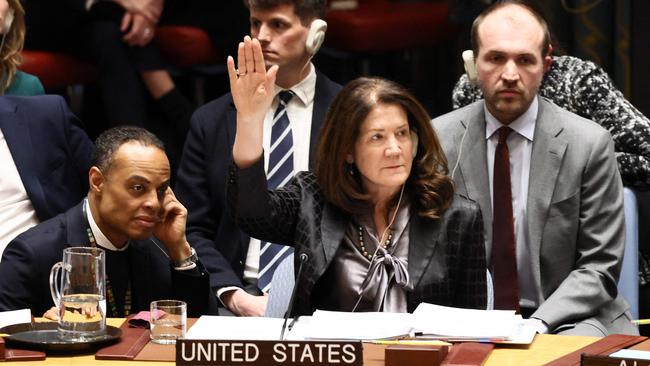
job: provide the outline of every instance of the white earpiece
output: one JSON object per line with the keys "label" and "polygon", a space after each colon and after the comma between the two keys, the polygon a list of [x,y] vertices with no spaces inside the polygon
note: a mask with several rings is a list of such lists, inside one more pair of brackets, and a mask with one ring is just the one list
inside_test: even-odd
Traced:
{"label": "white earpiece", "polygon": [[478,82],[478,78],[475,61],[473,51],[471,50],[466,50],[462,52],[462,57],[464,64],[464,68],[471,84],[476,85]]}
{"label": "white earpiece", "polygon": [[7,34],[9,31],[11,27],[15,17],[15,12],[13,8],[9,8],[3,25],[2,34]]}
{"label": "white earpiece", "polygon": [[316,54],[324,41],[327,28],[327,24],[324,20],[320,19],[316,19],[311,22],[308,33],[306,41],[306,49],[308,53],[312,56]]}

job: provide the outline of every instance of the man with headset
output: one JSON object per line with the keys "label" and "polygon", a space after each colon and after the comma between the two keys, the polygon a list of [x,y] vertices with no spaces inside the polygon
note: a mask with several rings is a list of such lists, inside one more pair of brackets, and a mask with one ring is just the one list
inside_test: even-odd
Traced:
{"label": "man with headset", "polygon": [[485,99],[435,119],[434,123],[451,167],[457,191],[479,203],[484,217],[487,257],[494,279],[494,307],[500,309],[516,309],[540,331],[571,335],[604,336],[613,333],[637,334],[625,301],[617,292],[616,286],[621,269],[624,247],[623,191],[610,134],[597,124],[560,108],[538,94],[540,83],[551,62],[551,47],[548,25],[539,12],[524,1],[503,0],[484,11],[474,22],[472,29],[472,45],[478,82]]}
{"label": "man with headset", "polygon": [[[266,249],[274,245],[248,237],[236,225],[226,207],[225,187],[235,134],[237,111],[229,93],[200,108],[194,113],[179,169],[175,191],[179,199],[188,209],[188,240],[192,242],[211,276],[211,286],[222,304],[235,315],[260,316],[264,314],[270,287],[269,279],[278,263],[290,253],[285,249]],[[326,23],[320,19],[325,13],[325,0],[246,0],[250,14],[251,36],[258,39],[261,44],[266,67],[279,66],[276,82],[276,97],[265,118],[264,145],[267,174],[279,178],[274,184],[269,177],[269,187],[282,186],[296,172],[309,169],[312,165],[316,140],[327,109],[341,87],[318,72],[310,61],[323,41]],[[238,51],[243,53],[243,44]]]}

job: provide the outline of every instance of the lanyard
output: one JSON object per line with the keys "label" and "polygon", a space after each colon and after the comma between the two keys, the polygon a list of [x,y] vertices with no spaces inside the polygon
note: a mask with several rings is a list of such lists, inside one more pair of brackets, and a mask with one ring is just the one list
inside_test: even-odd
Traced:
{"label": "lanyard", "polygon": [[[108,276],[106,274],[106,295],[109,307],[111,311],[111,315],[116,317],[120,316],[117,310],[117,305],[113,289]],[[88,203],[87,197],[82,205],[83,216],[90,246],[95,248],[97,247],[97,243],[88,221],[88,216],[86,207]],[[124,303],[124,317],[127,317],[130,313],[132,305],[131,287],[131,283],[130,278],[127,282],[127,289],[125,294]]]}

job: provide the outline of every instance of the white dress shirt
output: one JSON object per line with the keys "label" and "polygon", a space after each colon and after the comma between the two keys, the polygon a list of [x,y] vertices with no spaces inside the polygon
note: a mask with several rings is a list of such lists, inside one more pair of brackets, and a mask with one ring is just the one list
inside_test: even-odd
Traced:
{"label": "white dress shirt", "polygon": [[[310,72],[302,81],[287,90],[291,90],[295,95],[289,102],[286,109],[292,131],[293,143],[294,174],[300,171],[307,171],[309,167],[309,159],[312,119],[312,115],[314,104],[316,77],[315,67],[310,63]],[[258,278],[261,243],[259,239],[251,238],[246,258],[243,277],[245,282],[253,283]],[[278,94],[284,89],[276,85],[275,90],[276,96],[269,111],[266,113],[263,130],[263,145],[265,165],[265,172],[268,172],[273,117],[279,104]],[[216,295],[220,296],[225,292],[237,287],[226,287],[218,290]]]}
{"label": "white dress shirt", "polygon": [[125,251],[129,246],[129,241],[121,248],[117,248],[103,233],[96,223],[92,215],[89,205],[88,199],[85,199],[84,202],[87,218],[90,228],[95,239],[97,245],[106,250],[113,251]]}
{"label": "white dress shirt", "polygon": [[[508,125],[514,131],[508,136],[507,143],[510,155],[510,164],[511,184],[515,234],[517,263],[519,285],[520,307],[537,308],[540,303],[539,295],[541,291],[534,280],[531,262],[529,233],[526,223],[526,219],[530,166],[534,133],[538,109],[538,101],[536,97],[526,112]],[[493,184],[494,156],[499,137],[496,131],[503,126],[485,107],[487,150],[487,158],[491,200],[493,208]]]}
{"label": "white dress shirt", "polygon": [[3,133],[0,129],[0,172],[0,256],[11,240],[21,233],[38,224],[39,222],[32,204],[28,196],[17,169]]}

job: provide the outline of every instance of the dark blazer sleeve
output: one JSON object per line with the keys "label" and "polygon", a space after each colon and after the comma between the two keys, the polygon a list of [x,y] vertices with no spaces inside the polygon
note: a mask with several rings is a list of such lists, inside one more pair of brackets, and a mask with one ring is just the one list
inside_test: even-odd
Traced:
{"label": "dark blazer sleeve", "polygon": [[218,315],[218,305],[215,297],[211,291],[209,276],[202,263],[199,261],[194,269],[188,270],[181,270],[171,269],[173,294],[174,298],[181,299],[187,303],[187,317],[199,317],[202,315]]}
{"label": "dark blazer sleeve", "polygon": [[242,249],[242,235],[228,214],[225,201],[227,169],[232,155],[230,139],[234,138],[234,131],[230,133],[228,115],[232,114],[234,119],[235,111],[231,97],[227,95],[198,109],[192,117],[191,126],[186,140],[174,190],[177,197],[188,210],[187,231],[188,242],[195,248],[199,257],[210,274],[210,283],[213,288],[232,286],[244,287],[241,276],[241,265],[238,272],[234,267],[243,258]]}
{"label": "dark blazer sleeve", "polygon": [[227,190],[229,207],[238,226],[248,234],[261,240],[289,246],[293,246],[297,220],[301,206],[301,189],[295,177],[282,188],[272,191],[267,190],[266,177],[264,173],[264,159],[260,158],[257,162],[250,167],[243,169],[238,169],[234,163],[230,166]]}
{"label": "dark blazer sleeve", "polygon": [[41,316],[44,312],[39,312],[42,308],[42,301],[34,296],[36,292],[32,289],[39,287],[37,262],[36,255],[29,246],[19,240],[14,240],[10,244],[4,251],[0,268],[0,279],[0,310],[5,311],[29,308],[32,310],[34,316]]}
{"label": "dark blazer sleeve", "polygon": [[73,196],[70,200],[70,205],[57,213],[61,213],[78,203],[80,199],[86,195],[88,190],[88,172],[92,164],[95,147],[83,128],[78,118],[74,116],[63,99],[58,99],[61,112],[63,124],[65,132],[68,157],[72,166],[71,170],[75,173],[71,178],[80,183],[73,185],[79,187],[79,192],[72,192]]}
{"label": "dark blazer sleeve", "polygon": [[[456,233],[458,238],[458,255],[454,258],[457,262],[454,273],[451,275],[456,286],[456,290],[454,293],[454,300],[455,306],[466,308],[486,309],[486,297],[487,287],[486,283],[487,269],[484,239],[483,232],[483,223],[482,216],[477,204],[471,203],[466,211],[466,217],[463,221],[462,225]],[[450,230],[456,230],[452,224]]]}
{"label": "dark blazer sleeve", "polygon": [[[65,240],[60,236],[62,231],[41,232],[37,234],[29,231],[12,240],[3,253],[0,263],[0,311],[17,310],[27,308],[31,309],[32,315],[38,317],[42,316],[50,307],[54,306],[51,297],[50,289],[47,282],[43,280],[48,278],[53,263],[61,260],[61,253],[62,247],[57,243]],[[42,244],[34,246],[34,242]]]}
{"label": "dark blazer sleeve", "polygon": [[[408,297],[408,309],[411,313],[422,302],[432,303],[447,306],[480,309],[486,309],[487,288],[486,281],[487,273],[483,234],[482,216],[477,204],[463,197],[456,195],[451,205],[443,214],[440,219],[432,220],[412,215],[410,223],[412,225],[409,249],[409,272],[415,287]],[[422,277],[417,276],[422,271]]]}
{"label": "dark blazer sleeve", "polygon": [[10,105],[14,106],[15,112],[3,114],[2,129],[28,195],[40,221],[44,221],[75,206],[88,192],[88,171],[91,165],[94,149],[94,145],[81,127],[80,121],[72,114],[62,97],[51,95],[27,97],[6,96],[0,103],[0,108],[6,108]]}

